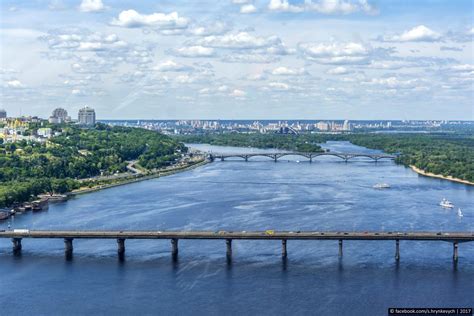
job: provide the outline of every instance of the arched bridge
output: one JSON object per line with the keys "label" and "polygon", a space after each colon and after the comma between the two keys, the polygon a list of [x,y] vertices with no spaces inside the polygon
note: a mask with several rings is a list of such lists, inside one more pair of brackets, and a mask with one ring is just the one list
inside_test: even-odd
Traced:
{"label": "arched bridge", "polygon": [[267,157],[277,162],[281,158],[287,156],[300,156],[306,158],[311,162],[316,158],[320,156],[334,156],[340,158],[346,162],[352,158],[361,157],[365,157],[370,159],[376,162],[382,159],[395,159],[398,155],[380,154],[354,153],[326,152],[316,152],[311,153],[301,152],[277,152],[273,153],[233,153],[229,154],[223,153],[209,153],[208,158],[212,161],[219,159],[223,161],[227,158],[241,158],[246,161],[253,157]]}

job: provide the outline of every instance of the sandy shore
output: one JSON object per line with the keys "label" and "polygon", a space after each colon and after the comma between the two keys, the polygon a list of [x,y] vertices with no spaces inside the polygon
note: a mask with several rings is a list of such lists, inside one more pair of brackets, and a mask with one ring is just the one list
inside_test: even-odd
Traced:
{"label": "sandy shore", "polygon": [[410,165],[410,168],[415,172],[419,174],[424,176],[442,179],[465,184],[470,185],[474,185],[474,183],[469,181],[456,178],[449,176],[445,176],[428,172],[426,172],[423,170],[416,167],[417,166]]}

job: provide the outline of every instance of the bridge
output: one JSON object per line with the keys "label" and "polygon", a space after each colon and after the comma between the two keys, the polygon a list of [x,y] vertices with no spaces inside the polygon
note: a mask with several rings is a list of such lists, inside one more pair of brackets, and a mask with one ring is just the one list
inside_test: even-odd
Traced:
{"label": "bridge", "polygon": [[342,159],[346,162],[353,158],[360,157],[365,157],[370,159],[376,162],[382,159],[393,159],[397,158],[397,155],[381,154],[353,153],[327,152],[277,152],[273,153],[209,153],[208,158],[212,161],[219,159],[223,161],[227,158],[241,158],[247,161],[252,157],[267,157],[277,162],[281,158],[287,156],[300,156],[308,159],[310,163],[314,160],[312,159],[322,156],[334,156]]}
{"label": "bridge", "polygon": [[116,239],[118,246],[117,250],[119,259],[123,260],[125,252],[125,240],[130,239],[166,239],[171,241],[171,251],[173,259],[177,259],[178,251],[178,243],[179,239],[190,240],[226,240],[226,256],[229,261],[232,256],[232,240],[258,240],[281,241],[283,258],[287,258],[287,240],[337,240],[339,247],[339,256],[342,257],[343,251],[343,241],[359,240],[364,241],[395,241],[395,260],[400,260],[400,240],[413,241],[441,241],[453,243],[453,261],[458,262],[458,243],[474,241],[474,232],[357,232],[309,231],[276,231],[272,230],[260,231],[243,231],[239,232],[225,231],[102,231],[78,231],[74,230],[68,231],[32,230],[21,229],[17,230],[0,231],[0,238],[11,238],[13,245],[13,254],[21,254],[22,246],[22,239],[44,238],[49,239],[64,239],[66,259],[72,258],[74,239]]}

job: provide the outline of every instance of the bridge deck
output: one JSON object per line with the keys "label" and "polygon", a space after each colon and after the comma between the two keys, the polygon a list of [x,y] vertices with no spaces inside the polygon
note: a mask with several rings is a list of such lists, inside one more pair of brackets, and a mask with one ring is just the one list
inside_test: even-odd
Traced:
{"label": "bridge deck", "polygon": [[39,230],[21,231],[0,231],[0,238],[60,238],[83,239],[235,239],[258,240],[413,240],[428,241],[433,240],[457,242],[463,242],[474,241],[474,233],[470,232],[329,232],[303,231],[299,232],[285,231],[253,231],[231,232],[221,231],[217,232],[207,231],[83,231],[69,230],[59,231]]}

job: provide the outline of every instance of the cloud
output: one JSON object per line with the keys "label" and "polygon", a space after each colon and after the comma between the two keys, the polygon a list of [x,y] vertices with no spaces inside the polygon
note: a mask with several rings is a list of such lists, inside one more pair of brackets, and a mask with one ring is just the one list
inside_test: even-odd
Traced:
{"label": "cloud", "polygon": [[457,52],[463,51],[463,49],[458,47],[442,46],[440,48],[441,51],[459,51]]}
{"label": "cloud", "polygon": [[47,43],[48,47],[52,49],[79,51],[99,51],[125,48],[128,44],[124,41],[120,40],[116,34],[110,34],[106,35],[98,32],[94,33],[84,29],[79,29],[75,28],[69,29],[58,29],[49,31],[47,35],[41,36],[39,39]]}
{"label": "cloud", "polygon": [[162,72],[176,72],[189,71],[193,69],[191,66],[184,65],[176,62],[172,60],[167,60],[156,66],[152,69]]}
{"label": "cloud", "polygon": [[378,13],[377,9],[371,5],[365,0],[352,1],[348,0],[318,0],[320,1],[305,0],[303,4],[298,5],[292,4],[287,0],[271,0],[268,5],[268,9],[271,11],[296,13],[307,12],[313,12],[330,15],[331,14],[349,14],[358,12],[362,12],[368,14],[374,14]]}
{"label": "cloud", "polygon": [[231,27],[228,22],[218,21],[209,21],[207,22],[202,22],[198,24],[193,24],[188,27],[187,31],[187,35],[200,36],[221,35],[229,31]]}
{"label": "cloud", "polygon": [[397,35],[385,36],[381,38],[382,41],[389,42],[430,42],[439,41],[442,36],[438,33],[434,31],[423,25],[419,25],[409,30],[402,33],[403,34]]}
{"label": "cloud", "polygon": [[265,64],[275,62],[279,60],[279,58],[273,55],[264,54],[260,53],[256,53],[253,51],[251,51],[247,53],[233,53],[222,57],[221,61],[231,63],[250,63]]}
{"label": "cloud", "polygon": [[296,69],[294,68],[289,68],[282,66],[281,66],[272,70],[271,73],[272,75],[289,76],[302,75],[307,74],[306,70],[303,68]]}
{"label": "cloud", "polygon": [[337,43],[300,43],[298,46],[298,50],[306,59],[324,64],[367,64],[371,58],[377,54],[377,50],[376,50],[367,44],[353,42],[341,43]]}
{"label": "cloud", "polygon": [[257,8],[252,4],[245,4],[247,5],[242,5],[240,9],[240,13],[247,14],[253,13],[257,12]]}
{"label": "cloud", "polygon": [[5,87],[9,88],[18,89],[25,88],[25,86],[22,82],[17,79],[13,79],[6,82]]}
{"label": "cloud", "polygon": [[289,90],[290,88],[290,86],[288,84],[280,82],[270,82],[268,85],[268,86],[271,90],[284,91]]}
{"label": "cloud", "polygon": [[296,13],[304,11],[304,7],[296,6],[297,5],[292,5],[287,1],[289,0],[271,0],[268,5],[268,9],[271,11],[290,12]]}
{"label": "cloud", "polygon": [[168,14],[164,13],[155,13],[147,15],[145,14],[141,14],[134,10],[127,10],[120,13],[117,19],[114,18],[111,22],[111,25],[124,27],[131,28],[148,27],[152,27],[160,29],[170,30],[175,29],[183,29],[187,27],[189,22],[187,18],[180,17],[177,12],[173,12]]}
{"label": "cloud", "polygon": [[249,49],[264,48],[268,47],[281,45],[281,40],[277,36],[261,37],[252,35],[247,32],[240,32],[236,33],[231,33],[219,36],[207,36],[200,40],[199,43],[204,46],[218,48],[245,49]]}
{"label": "cloud", "polygon": [[214,49],[211,47],[205,47],[197,45],[195,46],[190,46],[178,48],[170,50],[170,53],[177,56],[184,57],[194,58],[195,57],[212,57],[216,54],[215,53]]}
{"label": "cloud", "polygon": [[419,89],[421,88],[420,84],[422,80],[416,79],[403,80],[391,75],[390,77],[382,78],[374,78],[367,82],[363,82],[363,84],[374,85],[376,85],[392,89]]}
{"label": "cloud", "polygon": [[338,67],[330,69],[327,72],[327,74],[336,75],[342,75],[347,74],[352,72],[345,67],[339,66]]}
{"label": "cloud", "polygon": [[103,5],[102,0],[82,0],[81,5],[80,3],[79,10],[82,12],[99,12],[104,10],[105,8],[104,3]]}
{"label": "cloud", "polygon": [[246,96],[246,92],[242,90],[238,89],[234,89],[229,95],[233,97],[240,98],[242,98]]}

